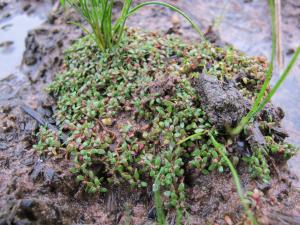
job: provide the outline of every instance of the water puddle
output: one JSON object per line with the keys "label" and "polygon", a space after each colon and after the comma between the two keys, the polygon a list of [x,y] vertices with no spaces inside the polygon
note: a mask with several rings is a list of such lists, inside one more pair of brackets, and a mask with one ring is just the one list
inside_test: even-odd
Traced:
{"label": "water puddle", "polygon": [[0,80],[1,80],[17,72],[21,64],[22,58],[23,53],[25,49],[25,39],[27,35],[28,31],[29,31],[38,26],[41,25],[44,19],[42,17],[34,15],[20,14],[1,22],[0,25]]}

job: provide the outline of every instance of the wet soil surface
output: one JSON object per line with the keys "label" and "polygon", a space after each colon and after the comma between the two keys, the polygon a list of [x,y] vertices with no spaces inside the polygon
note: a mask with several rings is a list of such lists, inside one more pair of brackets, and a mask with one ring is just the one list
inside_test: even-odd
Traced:
{"label": "wet soil surface", "polygon": [[[36,142],[34,134],[40,124],[22,111],[20,106],[24,104],[28,105],[46,118],[51,122],[54,102],[44,93],[43,89],[53,78],[56,73],[62,68],[63,50],[79,37],[83,35],[80,29],[66,23],[70,20],[81,20],[74,13],[68,12],[63,15],[61,10],[56,2],[41,1],[0,1],[0,17],[1,27],[17,15],[34,15],[46,21],[40,26],[28,33],[25,43],[25,51],[21,61],[14,65],[22,65],[19,69],[15,69],[6,73],[1,59],[0,105],[0,224],[124,224],[129,217],[131,224],[153,224],[153,206],[151,202],[151,193],[147,194],[136,193],[132,194],[124,188],[113,190],[103,196],[85,194],[80,186],[75,183],[73,177],[68,171],[69,161],[59,157],[41,158],[32,150],[32,144]],[[203,224],[212,223],[225,224],[236,223],[241,220],[242,207],[240,206],[237,194],[229,173],[204,175],[194,173],[188,176],[188,202],[190,206],[190,224]],[[243,185],[249,190],[255,190],[253,195],[256,202],[256,211],[262,224],[299,224],[300,206],[296,204],[300,201],[299,192],[293,188],[291,182],[294,178],[286,169],[285,165],[274,165],[271,185],[263,185],[254,180],[250,180],[242,164],[239,169]],[[129,20],[129,25],[142,27],[151,30],[162,30],[166,32],[178,32],[190,37],[195,37],[189,26],[176,16],[171,11],[150,7]],[[259,21],[264,24],[252,24],[253,37],[249,38],[238,34],[232,35],[232,30],[226,34],[227,30],[218,29],[224,42],[233,43],[238,47],[250,54],[264,54],[259,50],[269,49],[269,44],[265,43],[265,38],[269,39],[269,21]],[[183,3],[179,1],[169,1],[185,10],[189,9],[191,15],[198,19],[205,28],[212,23],[212,19],[221,13],[209,11],[212,6],[216,6],[215,1],[203,1],[203,7],[197,0],[193,0]],[[263,19],[266,12],[266,5],[257,1],[228,1],[227,9],[224,15],[224,24],[235,14],[237,21],[242,20],[241,13],[256,17],[251,8],[260,9],[255,13],[261,13]],[[297,14],[299,8],[296,1],[283,1],[285,5],[283,14],[287,16],[287,24],[298,25],[297,29],[285,31],[287,35],[287,43],[293,44],[296,40],[294,36],[300,32]],[[11,48],[15,42],[13,38],[8,40],[1,40],[0,50],[11,52]],[[267,36],[261,36],[261,48],[257,45],[238,45],[246,41],[257,41],[254,36],[261,32]],[[232,29],[240,23],[225,26]],[[50,10],[48,16],[40,13]],[[235,10],[236,14],[230,13],[231,8]],[[248,49],[244,46],[256,46]],[[6,53],[0,52],[1,58]],[[218,9],[223,10],[220,3]],[[247,28],[243,27],[237,27],[242,30]],[[261,31],[262,26],[267,32]],[[234,42],[235,38],[240,41]],[[171,213],[170,222],[173,218]]]}
{"label": "wet soil surface", "polygon": [[240,93],[238,89],[234,88],[233,84],[226,83],[222,83],[215,77],[204,74],[202,74],[200,78],[194,81],[195,85],[194,85],[201,100],[201,104],[204,105],[204,110],[210,121],[214,125],[219,129],[223,129],[227,127],[231,127],[236,126],[239,121],[246,115],[246,106],[245,101]]}

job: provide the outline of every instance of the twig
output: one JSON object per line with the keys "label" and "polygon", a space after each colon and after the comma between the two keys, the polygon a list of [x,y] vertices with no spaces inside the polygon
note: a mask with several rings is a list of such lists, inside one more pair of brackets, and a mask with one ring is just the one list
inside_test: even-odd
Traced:
{"label": "twig", "polygon": [[[59,129],[55,126],[50,123],[45,119],[44,120],[43,116],[28,106],[26,105],[22,105],[21,108],[23,111],[24,112],[30,116],[37,121],[40,125],[48,127],[50,129],[55,132],[59,132]],[[66,134],[62,133],[60,136],[60,138],[64,143],[68,138],[68,136]]]}
{"label": "twig", "polygon": [[281,8],[281,0],[275,0],[275,13],[276,33],[277,37],[276,44],[276,51],[277,61],[280,69],[284,68],[283,67],[283,62],[282,45],[282,25]]}

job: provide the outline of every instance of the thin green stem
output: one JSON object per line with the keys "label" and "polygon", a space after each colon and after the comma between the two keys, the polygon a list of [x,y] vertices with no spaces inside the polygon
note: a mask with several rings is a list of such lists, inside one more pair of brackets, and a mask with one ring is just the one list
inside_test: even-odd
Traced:
{"label": "thin green stem", "polygon": [[116,21],[113,25],[112,20],[112,16],[113,0],[60,0],[61,4],[65,5],[66,2],[74,8],[79,12],[88,23],[92,29],[92,33],[99,48],[102,51],[106,50],[118,45],[123,37],[124,29],[127,18],[145,6],[150,5],[158,5],[166,7],[178,13],[184,17],[192,26],[199,34],[203,40],[205,40],[204,35],[201,31],[188,15],[176,7],[171,5],[167,3],[157,1],[145,2],[138,5],[130,10],[130,7],[133,1],[133,0],[123,0],[123,6],[120,17]]}
{"label": "thin green stem", "polygon": [[257,223],[251,211],[245,198],[244,199],[244,194],[242,189],[239,177],[237,172],[233,165],[229,159],[226,154],[226,150],[225,146],[216,141],[216,140],[213,135],[209,132],[208,134],[214,146],[226,162],[232,174],[233,180],[237,189],[237,192],[239,196],[241,202],[244,208],[246,214],[248,218],[252,223],[252,224],[257,225]]}
{"label": "thin green stem", "polygon": [[279,79],[271,90],[260,105],[259,106],[254,113],[255,114],[256,114],[262,110],[266,104],[270,101],[273,96],[277,91],[285,80],[296,62],[299,56],[300,52],[300,47],[298,47],[290,62]]}
{"label": "thin green stem", "polygon": [[154,201],[156,209],[156,216],[158,224],[159,225],[165,225],[166,223],[166,221],[163,209],[163,204],[161,199],[160,190],[160,184],[159,179],[161,174],[163,170],[163,168],[162,167],[157,175],[153,185],[154,199]]}
{"label": "thin green stem", "polygon": [[207,133],[209,131],[205,131],[197,133],[196,133],[187,137],[187,138],[181,140],[176,144],[179,145],[191,139],[197,138]]}
{"label": "thin green stem", "polygon": [[228,132],[232,135],[238,135],[254,116],[263,98],[272,77],[273,70],[276,52],[276,38],[277,40],[276,34],[275,13],[275,9],[274,0],[269,0],[269,5],[271,13],[272,19],[272,46],[271,61],[269,65],[268,69],[266,73],[266,78],[260,91],[257,96],[255,101],[251,109],[248,114],[244,117],[238,125],[238,126]]}
{"label": "thin green stem", "polygon": [[177,145],[181,144],[191,139],[196,138],[206,133],[208,133],[209,136],[214,146],[222,157],[226,162],[232,174],[234,182],[236,186],[238,194],[240,198],[240,200],[244,208],[246,214],[248,218],[252,223],[252,224],[257,225],[257,223],[251,211],[245,198],[244,199],[244,194],[242,189],[239,177],[233,165],[227,156],[225,146],[217,142],[211,132],[212,131],[204,131],[206,132],[202,132],[191,135],[188,137],[178,142]]}
{"label": "thin green stem", "polygon": [[126,16],[130,16],[137,12],[140,9],[145,6],[152,5],[158,5],[166,7],[178,13],[184,17],[192,26],[200,36],[203,41],[207,41],[206,40],[203,33],[191,18],[185,13],[178,8],[174,6],[167,3],[156,1],[151,1],[149,2],[145,2],[138,5],[129,11],[128,15]]}

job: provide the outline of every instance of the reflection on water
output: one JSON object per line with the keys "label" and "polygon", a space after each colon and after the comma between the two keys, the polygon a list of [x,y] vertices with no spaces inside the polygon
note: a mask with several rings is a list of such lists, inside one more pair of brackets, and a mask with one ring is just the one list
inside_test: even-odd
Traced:
{"label": "reflection on water", "polygon": [[8,76],[13,73],[17,70],[21,63],[23,53],[25,49],[25,39],[27,35],[27,32],[41,24],[43,20],[37,16],[29,16],[25,14],[20,14],[22,15],[17,15],[4,21],[0,23],[0,80]]}

